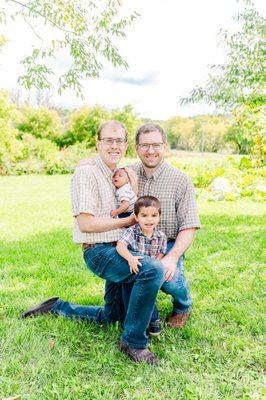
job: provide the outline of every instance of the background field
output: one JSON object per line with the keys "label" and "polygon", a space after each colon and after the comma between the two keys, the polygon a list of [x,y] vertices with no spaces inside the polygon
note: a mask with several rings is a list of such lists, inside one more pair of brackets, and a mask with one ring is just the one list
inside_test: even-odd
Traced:
{"label": "background field", "polygon": [[[47,316],[29,320],[19,320],[19,314],[28,307],[50,296],[58,295],[67,300],[82,304],[103,304],[103,281],[93,276],[86,268],[79,248],[71,243],[71,229],[72,221],[69,199],[70,175],[52,176],[29,175],[0,178],[0,297],[1,301],[0,322],[0,398],[19,395],[22,400],[109,399],[264,399],[263,388],[263,293],[262,270],[265,257],[262,250],[265,243],[265,205],[243,197],[233,202],[209,202],[200,197],[199,202],[202,227],[191,250],[187,253],[186,268],[194,302],[193,314],[184,330],[170,330],[165,327],[162,336],[152,340],[151,348],[163,359],[160,368],[132,364],[117,348],[121,328],[117,325],[106,327]],[[164,318],[171,310],[170,298],[160,293],[158,304]]]}

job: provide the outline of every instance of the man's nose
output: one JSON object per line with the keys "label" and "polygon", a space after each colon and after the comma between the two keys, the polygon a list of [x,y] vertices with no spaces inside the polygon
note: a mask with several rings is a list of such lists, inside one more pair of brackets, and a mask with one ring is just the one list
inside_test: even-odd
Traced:
{"label": "man's nose", "polygon": [[116,139],[113,139],[111,147],[113,148],[117,148],[118,146],[117,147],[117,143]]}
{"label": "man's nose", "polygon": [[149,146],[148,151],[148,153],[154,153],[154,149],[153,146]]}

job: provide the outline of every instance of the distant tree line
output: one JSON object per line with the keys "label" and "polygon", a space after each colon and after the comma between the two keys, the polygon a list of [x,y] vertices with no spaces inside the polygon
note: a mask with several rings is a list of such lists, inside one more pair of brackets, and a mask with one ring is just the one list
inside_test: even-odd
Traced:
{"label": "distant tree line", "polygon": [[[136,128],[147,121],[138,117],[131,105],[127,105],[122,108],[109,111],[102,106],[84,107],[73,111],[57,109],[52,109],[42,106],[36,108],[28,105],[22,105],[18,106],[11,101],[7,92],[0,90],[0,173],[5,174],[10,172],[19,173],[44,171],[49,173],[68,172],[72,167],[70,160],[74,162],[95,149],[97,130],[100,123],[109,119],[115,119],[124,123],[129,133],[129,143],[127,156],[135,156],[134,139]],[[230,123],[230,116],[216,115],[206,115],[186,118],[182,117],[175,117],[165,121],[160,121],[167,133],[171,149],[179,149],[189,151],[236,153],[250,154],[251,144],[246,135],[242,135],[242,130]]]}

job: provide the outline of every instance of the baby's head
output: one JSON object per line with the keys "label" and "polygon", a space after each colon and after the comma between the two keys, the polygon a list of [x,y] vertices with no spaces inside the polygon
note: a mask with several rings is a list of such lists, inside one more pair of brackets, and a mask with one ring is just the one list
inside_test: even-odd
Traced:
{"label": "baby's head", "polygon": [[116,170],[112,178],[112,183],[117,187],[115,188],[119,188],[130,182],[129,177],[125,169],[126,168],[118,168],[120,169]]}
{"label": "baby's head", "polygon": [[156,197],[150,196],[141,196],[136,202],[134,206],[134,211],[136,219],[142,229],[143,233],[147,233],[152,232],[159,222],[161,214],[161,206],[159,201]]}

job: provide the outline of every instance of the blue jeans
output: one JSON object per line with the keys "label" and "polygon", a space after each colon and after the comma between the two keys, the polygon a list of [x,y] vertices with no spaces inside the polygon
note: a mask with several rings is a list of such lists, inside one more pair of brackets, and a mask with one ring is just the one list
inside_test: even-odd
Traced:
{"label": "blue jeans", "polygon": [[[154,308],[157,295],[159,290],[163,283],[165,272],[161,263],[145,255],[142,260],[142,266],[138,274],[131,274],[129,268],[127,261],[117,253],[116,248],[106,243],[104,244],[98,244],[84,251],[84,259],[88,267],[93,273],[107,281],[106,286],[105,304],[104,307],[87,306],[76,305],[62,300],[58,300],[53,307],[52,312],[54,314],[59,315],[102,323],[108,323],[117,320],[124,320],[123,326],[124,330],[121,337],[122,341],[131,347],[141,349],[146,348],[148,343],[148,337],[146,333]],[[118,283],[131,286],[130,290],[131,294],[126,309],[121,304],[121,297],[123,294],[124,287],[120,288]]]}
{"label": "blue jeans", "polygon": [[[176,272],[172,280],[168,282],[163,282],[161,289],[163,292],[172,296],[173,308],[173,313],[177,314],[181,314],[189,312],[192,302],[190,295],[189,289],[184,273],[184,267],[183,262],[184,258],[182,255],[178,260]],[[122,285],[124,286],[121,293],[121,298],[124,304],[124,309],[126,309],[129,301],[131,288],[130,285]],[[151,318],[151,323],[161,318],[160,317],[156,304]],[[174,244],[174,240],[170,240],[167,244],[167,253],[170,251]]]}

